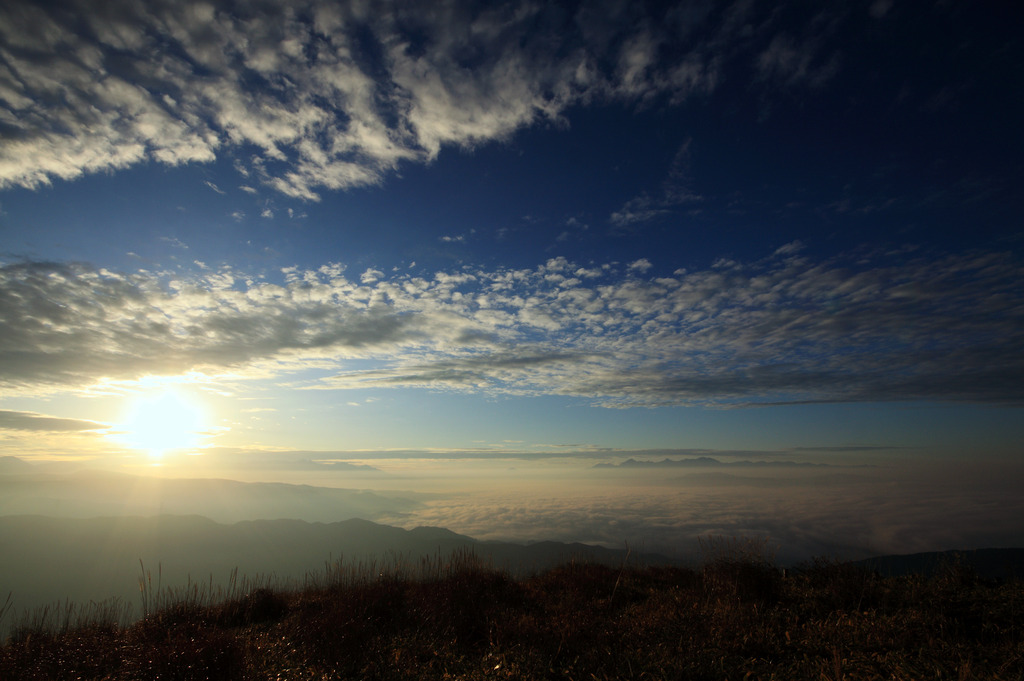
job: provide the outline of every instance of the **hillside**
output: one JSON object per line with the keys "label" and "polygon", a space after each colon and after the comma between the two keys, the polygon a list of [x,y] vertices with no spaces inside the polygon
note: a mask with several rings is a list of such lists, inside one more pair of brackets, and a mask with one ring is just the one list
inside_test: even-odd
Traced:
{"label": "hillside", "polygon": [[884,576],[900,576],[914,574],[929,576],[939,574],[951,564],[964,566],[980,577],[988,579],[1024,579],[1024,548],[989,548],[981,549],[918,553],[905,555],[878,556],[858,561],[854,563],[876,572]]}
{"label": "hillside", "polygon": [[339,519],[357,517],[375,520],[386,514],[403,513],[419,507],[426,495],[409,492],[388,492],[279,483],[257,483],[211,478],[166,478],[91,470],[48,472],[51,468],[37,464],[29,464],[13,457],[0,458],[0,515],[42,515],[71,518],[85,518],[118,516],[201,515],[224,524],[259,518],[294,518],[314,522],[330,522]]}
{"label": "hillside", "polygon": [[1024,674],[1024,633],[1020,619],[1024,588],[1020,582],[987,582],[954,565],[935,577],[883,578],[860,567],[822,561],[785,573],[756,558],[719,556],[700,569],[634,567],[623,569],[576,561],[518,581],[463,554],[453,561],[422,563],[413,571],[328,572],[295,592],[258,588],[214,602],[200,591],[172,594],[146,593],[153,607],[143,621],[124,627],[99,614],[86,626],[59,626],[55,634],[41,622],[22,626],[0,650],[0,678],[25,680],[94,679],[495,679],[816,679],[1020,679]]}
{"label": "hillside", "polygon": [[[390,562],[469,551],[497,567],[516,573],[543,569],[574,558],[620,565],[626,552],[581,544],[540,542],[528,545],[481,541],[440,528],[422,527],[409,530],[357,519],[326,523],[282,519],[219,523],[201,516],[160,515],[151,517],[61,518],[42,516],[0,516],[0,572],[4,599],[10,591],[17,617],[64,600],[82,604],[116,598],[130,607],[138,604],[138,583],[142,569],[150,570],[165,588],[180,588],[197,581],[213,589],[224,588],[237,569],[244,576],[269,580],[279,585],[301,583],[307,574],[339,560],[347,566],[370,560]],[[654,556],[643,557],[648,562],[663,561]],[[0,637],[7,629],[0,621]]]}

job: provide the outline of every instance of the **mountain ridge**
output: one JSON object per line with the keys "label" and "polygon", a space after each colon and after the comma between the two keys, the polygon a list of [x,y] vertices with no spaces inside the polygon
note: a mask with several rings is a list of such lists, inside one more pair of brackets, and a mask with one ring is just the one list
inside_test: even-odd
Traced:
{"label": "mountain ridge", "polygon": [[947,571],[964,568],[984,579],[1024,579],[1024,548],[991,548],[961,549],[942,551],[884,555],[849,562],[877,572],[882,576],[903,576],[913,574],[932,576]]}
{"label": "mountain ridge", "polygon": [[[742,467],[795,468],[825,468],[840,467],[833,464],[802,462],[784,460],[780,461],[752,461],[748,460],[725,462],[706,456],[692,458],[674,459],[666,457],[658,461],[639,460],[631,457],[619,463],[595,463],[592,468],[601,469],[684,467]],[[853,466],[842,466],[843,468],[852,467],[867,467],[861,464]]]}
{"label": "mountain ridge", "polygon": [[[220,523],[201,515],[124,516],[91,518],[62,518],[37,515],[0,516],[0,575],[4,575],[4,588],[12,592],[15,607],[22,614],[63,600],[83,604],[115,598],[130,605],[138,600],[140,578],[160,579],[164,587],[174,589],[202,583],[216,589],[234,575],[286,583],[300,583],[332,565],[378,564],[397,561],[414,566],[424,557],[439,559],[461,552],[469,552],[503,570],[521,574],[539,570],[573,559],[620,565],[627,552],[597,546],[551,542],[528,545],[495,541],[482,541],[442,528],[424,526],[408,529],[352,518],[328,523],[282,518]],[[636,557],[651,563],[669,563],[666,557],[650,554]]]}
{"label": "mountain ridge", "polygon": [[23,469],[18,465],[18,473],[0,473],[0,515],[38,515],[85,518],[130,515],[185,515],[197,513],[219,522],[232,523],[254,518],[294,517],[309,521],[330,522],[341,518],[358,517],[378,518],[419,508],[430,495],[409,491],[377,491],[277,482],[246,482],[224,478],[163,478],[118,472],[83,470],[65,473],[40,472],[34,467]]}

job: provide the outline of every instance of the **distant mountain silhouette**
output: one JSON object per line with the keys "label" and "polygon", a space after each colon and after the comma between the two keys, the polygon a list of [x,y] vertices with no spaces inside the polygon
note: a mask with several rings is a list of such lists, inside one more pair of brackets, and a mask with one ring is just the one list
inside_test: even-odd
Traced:
{"label": "distant mountain silhouette", "polygon": [[0,473],[0,515],[41,515],[84,518],[106,516],[134,515],[147,516],[165,514],[176,515],[195,514],[205,516],[219,522],[235,522],[256,518],[297,518],[309,521],[327,522],[356,517],[375,519],[385,514],[400,513],[418,508],[425,497],[412,492],[380,492],[280,483],[249,483],[223,479],[193,478],[171,479],[87,470],[61,474],[38,472],[39,468],[16,459],[3,465],[17,470],[7,474]]}
{"label": "distant mountain silhouette", "polygon": [[9,474],[21,474],[30,472],[35,468],[30,464],[15,456],[4,456],[0,458],[0,475]]}
{"label": "distant mountain silhouette", "polygon": [[1024,579],[1024,548],[985,548],[987,549],[956,550],[937,552],[927,552],[904,555],[893,555],[879,556],[851,562],[876,571],[883,576],[900,576],[914,574],[933,576],[953,566],[960,566],[971,569],[977,576],[987,579],[1002,579],[1013,578]]}
{"label": "distant mountain silhouette", "polygon": [[746,461],[724,462],[706,456],[692,458],[680,459],[665,458],[659,461],[643,461],[630,458],[618,464],[608,463],[597,463],[592,468],[665,468],[688,467],[747,467],[798,468],[818,468],[829,467],[829,464],[797,462],[789,461]]}
{"label": "distant mountain silhouette", "polygon": [[692,484],[723,487],[734,486],[752,486],[773,489],[784,487],[807,487],[827,485],[835,485],[868,484],[877,482],[877,478],[866,475],[827,471],[810,475],[758,477],[753,475],[738,475],[717,470],[705,472],[688,472],[684,475],[670,478]]}

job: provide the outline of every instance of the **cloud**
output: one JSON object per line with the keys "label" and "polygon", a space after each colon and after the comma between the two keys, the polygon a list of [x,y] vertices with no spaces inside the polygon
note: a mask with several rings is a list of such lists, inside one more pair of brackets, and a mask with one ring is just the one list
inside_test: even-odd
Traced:
{"label": "cloud", "polygon": [[539,367],[564,363],[575,364],[580,357],[564,353],[532,354],[505,352],[418,364],[406,364],[396,369],[370,370],[336,376],[328,380],[326,384],[331,387],[357,387],[361,384],[384,385],[399,385],[438,388],[452,386],[472,386],[483,388],[502,382],[512,383],[523,380],[522,374]]}
{"label": "cloud", "polygon": [[795,43],[789,36],[779,35],[774,38],[769,46],[759,56],[757,64],[761,76],[766,79],[782,83],[789,86],[802,85],[820,86],[832,78],[839,70],[839,58],[835,55],[821,63],[816,63],[820,58],[817,52],[817,39],[801,44]]}
{"label": "cloud", "polygon": [[641,274],[646,272],[653,267],[652,263],[644,257],[629,264],[627,268],[628,271],[633,271],[641,273]]}
{"label": "cloud", "polygon": [[188,245],[176,238],[172,237],[161,236],[159,239],[167,243],[172,247],[184,250],[188,250]]}
{"label": "cloud", "polygon": [[794,255],[804,249],[805,245],[799,240],[794,240],[794,241],[786,243],[775,250],[774,254],[778,256],[785,256]]}
{"label": "cloud", "polygon": [[0,410],[0,430],[12,430],[46,432],[65,432],[101,430],[109,427],[104,424],[81,419],[64,418],[48,416],[32,412]]}
{"label": "cloud", "polygon": [[619,210],[612,213],[608,219],[611,224],[618,227],[622,227],[641,222],[645,222],[668,213],[670,211],[659,202],[645,193],[626,202]]}
{"label": "cloud", "polygon": [[[221,371],[276,357],[282,361],[298,351],[306,361],[327,350],[344,355],[346,346],[359,354],[358,348],[373,347],[382,350],[405,335],[413,318],[356,296],[342,301],[328,281],[312,287],[299,280],[287,287],[254,284],[238,291],[231,273],[205,273],[191,280],[163,279],[146,272],[123,275],[78,264],[22,263],[0,267],[0,372],[6,387],[81,386],[108,379],[134,379],[147,375],[174,375],[193,370]],[[345,283],[342,288],[350,291],[356,288]]]}
{"label": "cloud", "polygon": [[[848,17],[848,11],[842,7],[810,14],[802,21],[778,21],[793,8],[783,8],[776,20],[767,22],[766,27],[771,35],[770,42],[760,51],[755,60],[756,71],[764,82],[789,88],[803,87],[818,88],[830,81],[839,73],[842,62],[842,52],[835,47],[834,40]],[[779,30],[777,26],[785,24],[786,30]]]}
{"label": "cloud", "polygon": [[609,217],[609,221],[613,226],[621,228],[648,221],[669,213],[680,206],[700,202],[703,198],[691,189],[692,179],[689,172],[692,139],[687,139],[676,152],[666,177],[662,182],[660,190],[654,195],[644,192],[626,202],[618,211],[614,211]]}
{"label": "cloud", "polygon": [[365,284],[371,284],[377,282],[380,278],[384,276],[383,272],[376,269],[370,268],[364,271],[360,277],[360,281]]}
{"label": "cloud", "polygon": [[[440,5],[376,5],[371,11],[362,3],[270,2],[257,7],[220,1],[184,7],[171,1],[112,0],[100,8],[86,0],[54,4],[10,0],[0,10],[0,186],[32,187],[152,161],[169,165],[206,163],[227,155],[244,176],[297,199],[317,200],[321,191],[378,183],[402,163],[427,163],[448,146],[469,148],[506,137],[540,120],[557,121],[569,106],[615,100],[644,104],[664,95],[674,102],[715,88],[725,39],[739,25],[731,12],[670,10],[665,17],[649,16],[640,5],[585,2],[574,8],[558,4],[453,2]],[[765,62],[777,71],[790,62],[766,55]]]}
{"label": "cloud", "polygon": [[[147,272],[116,273],[76,263],[19,262],[0,266],[0,377],[8,390],[31,390],[192,371],[260,376],[305,368],[313,372],[304,385],[318,388],[415,387],[504,395],[563,395],[610,407],[694,404],[729,406],[792,403],[924,400],[1020,404],[1024,382],[1024,294],[1020,289],[1024,266],[1012,256],[988,251],[951,255],[858,255],[819,261],[801,256],[794,245],[758,261],[718,263],[664,277],[638,278],[648,264],[583,266],[555,257],[532,269],[463,269],[426,275],[369,268],[352,280],[338,264],[312,270],[286,269],[278,282],[229,269],[203,270],[189,276]],[[362,369],[347,363],[356,356],[376,360]]]}

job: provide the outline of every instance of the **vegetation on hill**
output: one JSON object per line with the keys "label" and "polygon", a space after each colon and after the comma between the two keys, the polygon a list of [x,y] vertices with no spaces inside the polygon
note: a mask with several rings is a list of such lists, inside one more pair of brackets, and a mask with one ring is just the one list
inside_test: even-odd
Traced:
{"label": "vegetation on hill", "polygon": [[988,582],[953,564],[936,576],[881,577],[863,567],[820,559],[785,573],[754,552],[718,551],[699,570],[669,567],[613,567],[576,561],[518,580],[465,554],[416,566],[363,564],[350,569],[334,564],[300,589],[286,590],[255,584],[214,597],[199,586],[166,595],[154,587],[151,574],[142,582],[145,618],[132,624],[116,622],[116,607],[76,624],[42,618],[21,624],[0,649],[0,679],[100,679],[716,679],[1024,679],[1024,587],[1020,581]]}

